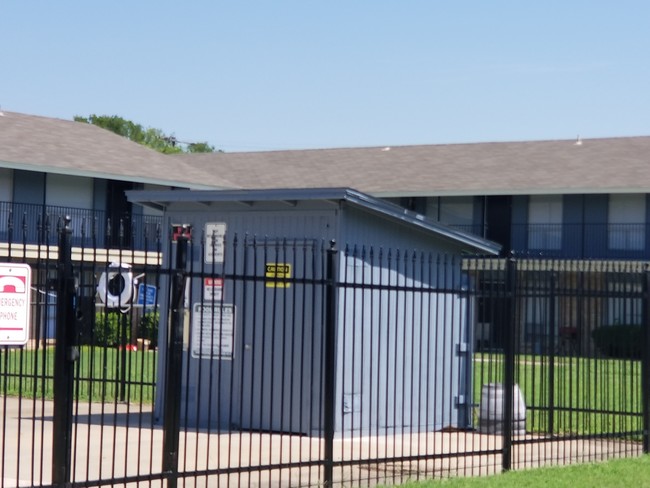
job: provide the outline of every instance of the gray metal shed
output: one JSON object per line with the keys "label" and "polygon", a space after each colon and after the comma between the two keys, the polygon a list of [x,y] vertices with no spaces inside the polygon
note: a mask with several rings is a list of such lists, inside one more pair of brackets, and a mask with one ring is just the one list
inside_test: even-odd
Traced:
{"label": "gray metal shed", "polygon": [[[438,255],[497,254],[499,245],[435,223],[395,205],[349,189],[251,190],[247,191],[128,191],[130,202],[165,211],[168,234],[174,225],[192,225],[190,286],[188,291],[184,362],[183,413],[185,425],[309,433],[322,430],[322,369],[323,295],[313,286],[323,275],[323,269],[313,261],[323,243],[335,240],[341,250],[346,243],[360,248],[413,250]],[[466,380],[471,373],[471,356],[464,345],[470,344],[471,324],[467,300],[455,292],[437,293],[434,306],[417,291],[434,280],[461,281],[460,266],[451,273],[431,275],[388,266],[385,260],[350,251],[339,256],[338,280],[349,285],[338,288],[336,322],[335,431],[415,427],[433,429],[450,426],[465,427],[471,422],[468,404],[458,399],[472,397]],[[412,396],[424,381],[435,383],[430,391],[446,405],[456,405],[439,416],[428,414],[436,406]],[[449,377],[430,377],[422,373],[451,358],[453,347],[466,353],[443,368]],[[438,329],[446,328],[456,344],[432,343]],[[405,283],[407,292],[399,294],[374,287],[386,283]],[[433,349],[426,356],[405,345],[429,342]],[[394,354],[372,353],[383,348],[382,341],[401,344]],[[269,286],[269,273],[297,280],[285,286],[280,282]],[[163,292],[160,305],[162,325],[167,323],[168,297]],[[166,331],[161,326],[160,357],[164,365]],[[382,313],[382,309],[409,311],[400,315]],[[158,385],[164,384],[164,367],[160,367]],[[160,392],[156,402],[156,415],[161,416]],[[363,327],[377,330],[373,335],[359,332]],[[426,331],[418,323],[426,316]],[[407,369],[406,364],[418,364],[419,368]],[[168,264],[171,256],[164,254],[163,263]],[[237,248],[244,248],[244,253],[236,257]],[[391,371],[390,378],[382,376],[382,371]],[[206,316],[212,329],[205,330]]]}

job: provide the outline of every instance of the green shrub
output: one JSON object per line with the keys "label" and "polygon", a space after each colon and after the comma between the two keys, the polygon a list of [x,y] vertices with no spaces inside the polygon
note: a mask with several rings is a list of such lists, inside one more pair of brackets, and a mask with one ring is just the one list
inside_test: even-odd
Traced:
{"label": "green shrub", "polygon": [[[94,343],[98,345],[109,346],[113,346],[120,345],[124,339],[125,344],[130,344],[131,332],[130,321],[128,317],[121,313],[112,311],[108,312],[101,311],[96,313],[95,317],[94,336]],[[123,339],[123,327],[125,336]]]}
{"label": "green shrub", "polygon": [[141,319],[138,334],[139,338],[142,338],[150,341],[150,347],[157,347],[158,339],[158,331],[160,316],[159,312],[149,312],[144,315]]}
{"label": "green shrub", "polygon": [[596,346],[603,355],[613,358],[634,359],[640,359],[642,355],[643,333],[642,327],[638,325],[607,325],[595,329],[592,333],[592,337]]}

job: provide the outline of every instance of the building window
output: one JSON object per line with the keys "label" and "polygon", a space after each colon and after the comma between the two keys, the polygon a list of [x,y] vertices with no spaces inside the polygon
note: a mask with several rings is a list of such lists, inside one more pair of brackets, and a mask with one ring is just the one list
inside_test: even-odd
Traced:
{"label": "building window", "polygon": [[473,217],[474,203],[473,197],[436,197],[427,199],[426,215],[430,218],[455,228],[471,232],[474,221]]}
{"label": "building window", "polygon": [[[550,289],[542,288],[543,289],[531,288],[525,291],[528,296],[523,299],[521,304],[524,308],[525,326],[524,335],[524,339],[527,344],[532,347],[532,353],[538,353],[549,350],[548,348],[556,345],[559,338],[559,322],[560,308],[556,302],[553,312],[551,316],[551,298],[549,297]],[[555,338],[553,344],[549,343],[552,336]]]}
{"label": "building window", "polygon": [[645,237],[646,203],[644,194],[617,194],[609,196],[608,221],[608,243],[609,249],[616,250],[645,250]]}
{"label": "building window", "polygon": [[556,250],[562,248],[562,218],[563,208],[561,195],[532,195],[529,200],[528,217],[528,248],[540,250]]}
{"label": "building window", "polygon": [[643,316],[642,284],[638,280],[632,279],[622,281],[611,281],[607,284],[609,295],[606,302],[606,314],[605,325],[641,325]]}

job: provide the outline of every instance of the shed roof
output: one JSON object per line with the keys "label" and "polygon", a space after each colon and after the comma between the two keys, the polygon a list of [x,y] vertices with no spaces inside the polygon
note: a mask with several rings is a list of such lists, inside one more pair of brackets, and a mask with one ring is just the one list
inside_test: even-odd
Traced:
{"label": "shed roof", "polygon": [[127,197],[131,202],[157,209],[165,210],[175,203],[187,203],[204,212],[213,202],[228,203],[236,202],[244,204],[250,209],[263,202],[286,202],[293,205],[301,201],[327,201],[337,203],[343,202],[371,213],[378,214],[391,220],[406,223],[445,240],[454,242],[474,251],[495,255],[499,253],[501,246],[491,241],[439,224],[421,215],[385,201],[349,188],[313,188],[309,189],[238,190],[206,190],[200,191],[178,190],[144,190],[127,192]]}

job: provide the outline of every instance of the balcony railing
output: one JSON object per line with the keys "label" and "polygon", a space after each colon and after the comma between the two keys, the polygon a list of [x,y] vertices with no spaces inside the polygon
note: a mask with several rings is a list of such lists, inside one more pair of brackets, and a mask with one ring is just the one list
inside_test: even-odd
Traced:
{"label": "balcony railing", "polygon": [[[499,242],[503,247],[504,254],[511,252],[524,255],[581,259],[650,259],[650,225],[643,223],[617,224],[599,223],[577,223],[575,224],[513,224],[510,228],[509,239]],[[450,225],[452,228],[483,237],[489,234],[488,229],[480,225]]]}
{"label": "balcony railing", "polygon": [[68,207],[28,204],[9,202],[0,202],[0,240],[13,243],[52,245],[57,243],[58,236],[57,232],[67,216],[71,217],[71,226],[73,231],[72,242],[73,246],[86,246],[142,250],[156,250],[162,217],[158,216],[125,214],[119,217],[107,214],[108,212]]}
{"label": "balcony railing", "polygon": [[[69,207],[48,206],[8,202],[0,202],[0,241],[30,244],[56,244],[58,226],[62,225],[65,216],[71,216],[73,232],[73,245],[97,246],[138,250],[156,250],[160,229],[164,218],[160,216],[128,214],[117,217],[106,212]],[[650,226],[644,223],[626,224],[512,224],[510,242],[500,242],[505,252],[538,256],[589,259],[650,259]],[[451,225],[455,229],[480,236],[487,230],[481,225]]]}
{"label": "balcony railing", "polygon": [[650,234],[650,226],[644,223],[632,224],[580,223],[578,224],[516,224],[512,226],[511,241],[509,246],[505,243],[500,243],[516,253],[555,257],[590,259],[650,259]]}

